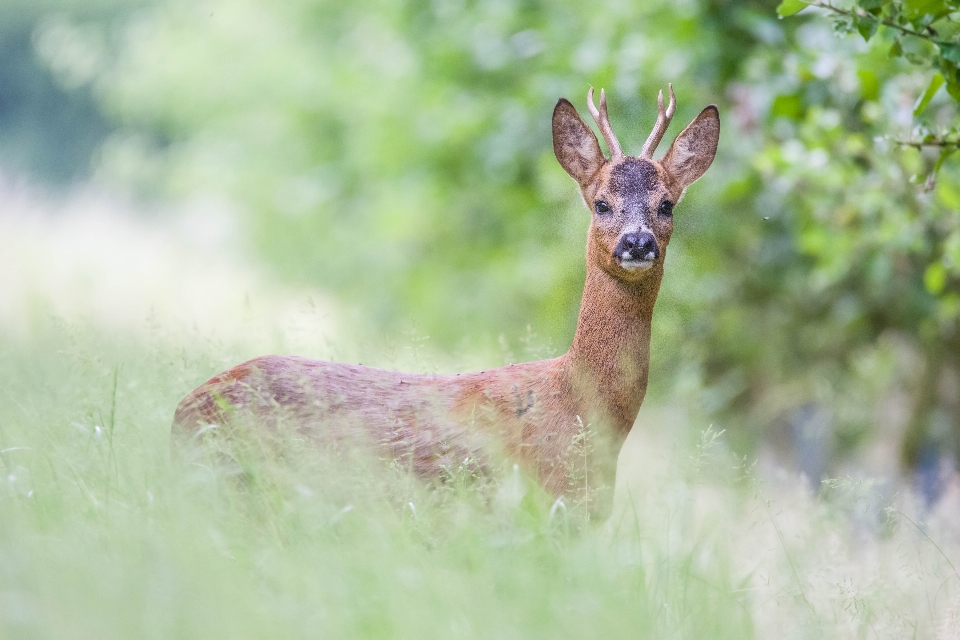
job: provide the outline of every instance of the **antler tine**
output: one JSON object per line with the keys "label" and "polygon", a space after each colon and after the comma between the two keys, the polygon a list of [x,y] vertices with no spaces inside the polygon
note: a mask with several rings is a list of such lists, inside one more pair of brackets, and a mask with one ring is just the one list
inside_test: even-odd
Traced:
{"label": "antler tine", "polygon": [[612,130],[608,117],[607,108],[604,89],[601,89],[600,98],[600,110],[597,109],[593,100],[593,87],[591,86],[588,92],[588,107],[601,132],[611,154],[611,161],[621,160],[624,157],[619,143]]}
{"label": "antler tine", "polygon": [[664,106],[662,90],[658,93],[658,118],[656,123],[642,149],[639,157],[648,159],[652,159],[653,154],[658,146],[670,123],[675,112],[676,106],[674,93],[672,88],[672,84],[668,84],[668,89],[670,97],[669,105],[665,111]]}

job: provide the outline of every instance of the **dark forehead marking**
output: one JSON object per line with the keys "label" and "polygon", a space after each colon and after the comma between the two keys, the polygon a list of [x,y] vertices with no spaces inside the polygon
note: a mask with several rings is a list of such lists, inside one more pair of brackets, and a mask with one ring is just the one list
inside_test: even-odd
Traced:
{"label": "dark forehead marking", "polygon": [[647,160],[629,157],[611,169],[608,187],[623,199],[623,204],[629,208],[631,205],[645,207],[647,203],[647,198],[651,192],[655,192],[661,180],[655,166]]}
{"label": "dark forehead marking", "polygon": [[649,190],[653,189],[660,180],[656,169],[653,164],[646,160],[629,157],[611,169],[611,182],[623,187],[633,187],[638,189]]}

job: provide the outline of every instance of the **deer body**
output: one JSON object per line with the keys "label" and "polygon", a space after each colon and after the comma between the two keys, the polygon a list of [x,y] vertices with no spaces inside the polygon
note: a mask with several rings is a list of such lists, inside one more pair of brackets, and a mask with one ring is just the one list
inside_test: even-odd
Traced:
{"label": "deer body", "polygon": [[568,100],[559,101],[553,115],[554,149],[561,166],[578,182],[582,197],[593,212],[587,243],[587,275],[576,333],[568,353],[556,358],[458,375],[420,375],[290,356],[263,356],[219,374],[188,395],[177,408],[173,429],[174,438],[187,438],[208,426],[245,422],[273,431],[289,425],[299,434],[314,440],[366,442],[396,461],[407,462],[418,476],[433,477],[468,460],[482,464],[493,450],[519,462],[555,495],[571,488],[566,458],[585,423],[604,427],[611,443],[619,448],[635,420],[647,387],[652,313],[663,274],[663,262],[672,229],[672,208],[688,185],[705,173],[714,156],[720,131],[716,107],[707,108],[680,134],[660,163],[650,158],[673,114],[673,93],[667,111],[659,99],[660,117],[640,157],[624,157],[610,127],[602,92],[600,110],[595,109],[590,89],[589,105],[611,152],[611,160],[604,158],[596,138]]}

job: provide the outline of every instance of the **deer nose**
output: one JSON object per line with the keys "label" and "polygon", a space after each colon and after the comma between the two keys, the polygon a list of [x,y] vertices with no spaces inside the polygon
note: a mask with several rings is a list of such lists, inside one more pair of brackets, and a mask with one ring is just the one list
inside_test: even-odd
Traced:
{"label": "deer nose", "polygon": [[638,233],[630,233],[623,235],[620,239],[614,252],[615,256],[623,260],[656,260],[659,256],[659,251],[655,237],[650,232],[642,232]]}

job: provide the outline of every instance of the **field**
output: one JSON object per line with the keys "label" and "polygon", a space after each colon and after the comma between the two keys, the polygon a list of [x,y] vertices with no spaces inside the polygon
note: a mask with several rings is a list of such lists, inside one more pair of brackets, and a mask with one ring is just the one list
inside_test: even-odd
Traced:
{"label": "field", "polygon": [[[218,296],[248,300],[231,324],[221,320],[191,327],[156,312],[124,320],[109,309],[151,307],[150,291],[178,291],[175,275],[158,273],[138,291],[106,288],[98,298],[106,307],[59,308],[78,285],[68,280],[86,272],[92,292],[99,291],[96,255],[44,268],[43,256],[57,254],[58,225],[69,219],[38,216],[38,244],[11,269],[38,282],[28,299],[9,286],[1,291],[6,326],[0,345],[0,638],[288,638],[560,638],[673,637],[696,638],[956,638],[960,634],[959,489],[952,486],[933,512],[920,508],[907,488],[857,477],[832,480],[815,494],[807,480],[779,470],[772,461],[740,458],[730,451],[724,433],[665,400],[646,404],[619,461],[614,510],[609,518],[591,520],[578,505],[557,503],[517,473],[484,479],[452,471],[446,482],[427,486],[388,464],[351,457],[323,455],[295,444],[275,455],[241,456],[242,473],[228,465],[170,459],[169,428],[174,406],[185,392],[222,367],[256,353],[278,350],[328,357],[358,357],[391,367],[452,370],[475,363],[433,353],[415,335],[392,347],[336,344],[360,339],[328,322],[312,297],[302,293],[277,302],[251,281],[224,278]],[[132,229],[118,241],[146,256],[157,236]],[[207,253],[210,274],[229,262],[228,256]],[[186,262],[200,255],[184,249]]]}

